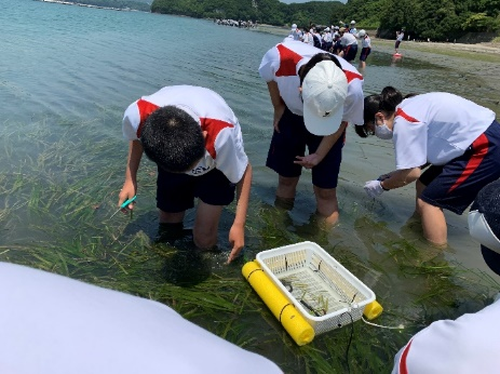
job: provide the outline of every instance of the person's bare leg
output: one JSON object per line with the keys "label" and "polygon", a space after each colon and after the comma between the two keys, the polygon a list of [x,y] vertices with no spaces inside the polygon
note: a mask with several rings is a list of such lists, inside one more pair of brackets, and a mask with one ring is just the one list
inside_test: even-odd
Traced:
{"label": "person's bare leg", "polygon": [[418,198],[417,203],[421,218],[422,222],[422,226],[425,238],[430,242],[435,245],[440,246],[445,246],[447,243],[447,227],[445,218],[443,210],[439,207],[434,206],[427,203]]}
{"label": "person's bare leg", "polygon": [[175,224],[176,223],[182,223],[185,215],[185,211],[174,213],[165,212],[161,210],[159,210],[159,222],[160,224],[167,223]]}
{"label": "person's bare leg", "polygon": [[419,197],[421,196],[423,191],[426,187],[418,178],[416,182],[415,181],[416,191],[416,198],[415,213],[416,213],[420,214],[419,205],[418,200],[419,202]]}
{"label": "person's bare leg", "polygon": [[295,177],[291,178],[287,177],[279,176],[278,186],[276,192],[276,198],[275,203],[276,207],[288,210],[294,209],[293,208],[296,191],[296,187],[298,183],[300,177]]}
{"label": "person's bare leg", "polygon": [[208,250],[213,248],[217,244],[218,228],[223,206],[211,205],[207,204],[200,200],[198,203],[196,217],[193,232],[193,237],[194,243],[198,248]]}
{"label": "person's bare leg", "polygon": [[295,197],[296,191],[296,187],[299,181],[299,177],[284,177],[280,175],[279,177],[278,186],[276,192],[276,196],[280,198],[287,199],[294,199]]}
{"label": "person's bare leg", "polygon": [[317,211],[320,216],[324,219],[326,224],[333,226],[337,223],[339,218],[338,203],[336,192],[336,188],[330,189],[325,189],[314,186],[314,192],[316,197],[317,207]]}

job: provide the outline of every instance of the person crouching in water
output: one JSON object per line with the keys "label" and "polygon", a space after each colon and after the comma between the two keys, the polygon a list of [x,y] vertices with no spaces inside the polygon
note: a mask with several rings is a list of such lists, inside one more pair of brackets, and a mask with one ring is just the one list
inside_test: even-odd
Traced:
{"label": "person crouching in water", "polygon": [[420,216],[425,238],[434,245],[443,246],[447,243],[447,227],[443,208],[461,215],[474,200],[481,188],[500,177],[500,126],[493,111],[454,94],[441,92],[434,92],[416,95],[403,99],[402,93],[392,87],[385,87],[380,94],[366,97],[364,104],[364,125],[355,127],[357,134],[362,137],[374,134],[381,139],[392,140],[395,148],[396,170],[366,183],[364,188],[370,197],[376,197],[387,191],[404,186],[416,180],[416,211]]}

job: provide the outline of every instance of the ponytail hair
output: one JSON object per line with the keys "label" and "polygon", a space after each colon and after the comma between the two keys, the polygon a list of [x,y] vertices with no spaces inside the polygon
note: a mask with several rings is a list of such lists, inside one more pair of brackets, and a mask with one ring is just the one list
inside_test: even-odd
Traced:
{"label": "ponytail hair", "polygon": [[399,105],[403,100],[403,96],[400,91],[391,86],[386,86],[382,91],[380,95],[380,101],[379,110],[384,111],[388,113],[394,113],[397,105]]}
{"label": "ponytail hair", "polygon": [[370,127],[366,124],[375,122],[375,114],[380,111],[383,111],[389,114],[395,113],[395,107],[403,101],[403,94],[391,86],[386,86],[380,94],[374,94],[365,97],[364,102],[363,125],[355,125],[355,131],[360,137],[365,138],[374,132],[368,128]]}

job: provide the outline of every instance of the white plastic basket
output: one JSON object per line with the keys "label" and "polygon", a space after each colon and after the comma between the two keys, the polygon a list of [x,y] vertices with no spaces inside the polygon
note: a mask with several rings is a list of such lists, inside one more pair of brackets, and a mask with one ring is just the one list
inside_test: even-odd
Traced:
{"label": "white plastic basket", "polygon": [[316,335],[338,328],[360,319],[366,306],[375,300],[375,294],[364,284],[316,243],[307,241],[263,251],[257,254],[256,259],[264,271],[314,329]]}

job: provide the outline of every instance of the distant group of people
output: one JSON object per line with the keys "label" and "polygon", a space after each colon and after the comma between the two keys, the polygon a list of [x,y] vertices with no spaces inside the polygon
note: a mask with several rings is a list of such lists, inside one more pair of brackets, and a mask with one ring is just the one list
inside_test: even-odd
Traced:
{"label": "distant group of people", "polygon": [[355,60],[358,52],[358,45],[361,41],[361,50],[358,67],[360,70],[366,68],[366,60],[371,52],[371,40],[366,31],[362,29],[358,32],[356,27],[356,23],[353,19],[349,25],[335,26],[320,28],[314,25],[301,29],[295,24],[292,25],[288,38],[295,40],[300,41],[336,55],[343,57],[346,61],[351,62]]}
{"label": "distant group of people", "polygon": [[219,25],[229,26],[243,28],[254,28],[258,26],[257,22],[253,22],[252,20],[240,20],[230,19],[224,18],[226,19],[222,19],[216,18],[218,19],[214,19],[214,23],[218,24]]}

